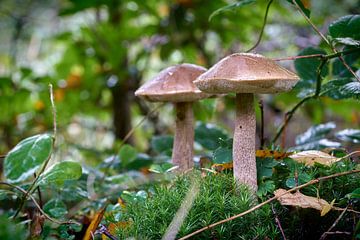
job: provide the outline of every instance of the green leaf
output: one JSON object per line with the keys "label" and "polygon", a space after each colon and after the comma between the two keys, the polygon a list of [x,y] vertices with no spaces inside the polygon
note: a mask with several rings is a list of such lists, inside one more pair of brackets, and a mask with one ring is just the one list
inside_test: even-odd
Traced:
{"label": "green leaf", "polygon": [[360,42],[359,40],[355,40],[351,38],[348,37],[344,38],[336,38],[332,40],[336,43],[339,43],[344,45],[353,46],[360,46]]}
{"label": "green leaf", "polygon": [[274,181],[270,180],[264,182],[261,182],[259,185],[258,192],[257,190],[257,195],[260,197],[267,195],[269,193],[273,193],[275,189],[275,185]]}
{"label": "green leaf", "polygon": [[[296,2],[299,6],[306,16],[310,18],[311,11],[309,10],[311,9],[306,8],[304,4],[303,4],[301,0],[296,0]],[[292,0],[287,0],[289,3],[294,4]]]}
{"label": "green leaf", "polygon": [[341,140],[344,141],[355,143],[360,143],[360,130],[358,129],[345,129],[341,131],[340,131],[335,134],[336,137]]}
{"label": "green leaf", "polygon": [[334,122],[327,122],[329,123],[321,124],[310,127],[307,131],[302,134],[298,135],[295,140],[296,144],[299,145],[315,141],[316,140],[323,139],[327,134],[331,132],[332,129],[335,129],[336,126]]}
{"label": "green leaf", "polygon": [[317,150],[325,148],[337,148],[341,147],[341,144],[338,142],[332,141],[326,138],[322,138],[324,139],[321,139],[305,143],[305,144],[298,145],[289,149],[290,151],[301,150]]}
{"label": "green leaf", "polygon": [[80,178],[82,174],[82,169],[81,165],[75,162],[71,161],[64,161],[55,164],[44,172],[40,177],[38,183],[38,185],[43,185],[53,183],[60,185],[61,185],[67,180],[76,180]]}
{"label": "green leaf", "polygon": [[25,180],[34,174],[41,165],[50,157],[52,150],[53,143],[53,139],[51,135],[47,134],[43,134],[39,135],[36,135],[23,140],[14,147],[7,155],[4,161],[4,174],[8,182],[12,183],[16,182],[20,182]]}
{"label": "green leaf", "polygon": [[[309,87],[313,85],[316,81],[317,77],[317,72],[318,68],[322,61],[318,58],[302,58],[294,60],[294,64],[297,72],[301,79],[297,85],[297,87]],[[306,48],[299,52],[298,56],[318,54],[321,54],[326,55],[325,51],[319,48],[318,48],[308,47],[310,48]],[[322,74],[323,77],[327,75],[328,72],[328,68],[326,64],[323,69]]]}
{"label": "green leaf", "polygon": [[[301,185],[306,183],[312,180],[311,176],[308,174],[304,172],[300,172],[298,175],[298,185]],[[294,177],[293,177],[286,179],[286,183],[285,183],[288,188],[292,188],[296,187],[296,182]]]}
{"label": "green leaf", "polygon": [[174,169],[176,168],[170,163],[166,163],[168,162],[161,164],[153,164],[149,169],[149,171],[156,173],[165,173],[170,172]]}
{"label": "green leaf", "polygon": [[226,147],[220,147],[214,151],[213,154],[213,162],[219,164],[231,162],[233,160],[232,153],[232,148]]}
{"label": "green leaf", "polygon": [[212,124],[205,124],[201,122],[196,123],[195,132],[195,141],[205,148],[210,150],[214,150],[220,147],[220,140],[223,139],[228,139],[228,138],[224,131],[221,129]]}
{"label": "green leaf", "polygon": [[138,153],[136,149],[130,145],[126,144],[124,145],[123,145],[119,151],[119,153],[118,155],[120,159],[122,167],[123,166],[125,166],[132,162],[136,159]]}
{"label": "green leaf", "polygon": [[329,32],[331,37],[334,38],[351,38],[355,40],[360,40],[360,15],[347,15],[349,16],[344,16],[335,21],[329,25]]}
{"label": "green leaf", "polygon": [[214,17],[225,12],[229,11],[233,11],[241,7],[251,4],[255,2],[255,0],[237,0],[237,2],[230,4],[219,9],[218,9],[211,14],[209,18],[209,21],[211,21],[213,17]]}
{"label": "green leaf", "polygon": [[272,176],[274,167],[280,163],[276,161],[272,158],[257,158],[256,160],[257,174],[257,178],[260,179],[269,178]]}
{"label": "green leaf", "polygon": [[[353,77],[353,76],[340,60],[341,59],[337,58],[333,61],[333,75],[339,76],[342,77]],[[360,59],[360,52],[353,52],[353,53],[343,56],[344,61],[356,72],[357,70],[356,66],[356,62]],[[347,46],[343,48],[344,51],[353,49],[355,48],[351,46]]]}
{"label": "green leaf", "polygon": [[343,78],[341,79],[333,80],[326,83],[322,86],[322,91],[321,96],[327,96],[331,98],[336,100],[343,99],[351,98],[353,96],[350,94],[344,94],[344,93],[340,91],[340,88],[350,82],[352,82],[352,79],[350,78]]}
{"label": "green leaf", "polygon": [[353,98],[360,98],[360,82],[352,82],[348,83],[340,88],[340,92],[345,95],[352,95]]}
{"label": "green leaf", "polygon": [[193,105],[194,112],[195,118],[201,121],[205,122],[209,119],[211,118],[215,111],[216,101],[216,99],[214,98],[207,98],[209,99],[204,99],[200,101],[195,102]]}
{"label": "green leaf", "polygon": [[52,217],[57,218],[61,218],[65,216],[68,212],[66,208],[66,204],[57,198],[54,199],[52,199],[45,204],[43,208],[44,211]]}
{"label": "green leaf", "polygon": [[353,192],[352,192],[346,195],[347,198],[353,199],[357,198],[355,199],[360,199],[360,188],[355,189]]}
{"label": "green leaf", "polygon": [[171,156],[171,154],[173,146],[173,142],[174,140],[172,136],[166,135],[164,136],[156,136],[151,139],[151,148],[158,153],[163,154],[167,154],[165,155]]}

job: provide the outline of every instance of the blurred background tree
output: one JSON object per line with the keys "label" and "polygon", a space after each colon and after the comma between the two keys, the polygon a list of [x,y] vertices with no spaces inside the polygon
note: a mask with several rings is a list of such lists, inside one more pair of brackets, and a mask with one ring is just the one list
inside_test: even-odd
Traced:
{"label": "blurred background tree", "polygon": [[[51,129],[52,121],[47,84],[52,83],[55,87],[55,97],[58,113],[58,121],[61,135],[74,145],[74,150],[97,151],[110,149],[128,133],[132,126],[151,110],[154,106],[134,97],[134,92],[140,84],[149,79],[162,69],[170,65],[185,62],[194,63],[208,67],[227,54],[249,49],[256,41],[261,28],[267,1],[259,1],[246,9],[230,10],[215,16],[209,20],[209,16],[216,10],[232,2],[224,0],[203,1],[199,0],[90,0],[86,1],[80,0],[2,0],[0,4],[0,24],[1,28],[0,43],[0,153],[4,154],[18,142],[20,138]],[[294,12],[293,6],[286,1],[275,1],[271,7],[262,42],[255,51],[270,57],[280,57],[296,55],[299,49],[318,45],[321,40],[306,24],[300,14]],[[327,1],[303,1],[312,8],[312,19],[317,25],[326,27],[329,22],[343,15],[351,13],[359,13],[359,2],[355,0],[331,0]],[[343,106],[353,106],[353,100],[347,100],[327,109],[325,106],[334,105],[330,100],[321,104],[308,103],[305,107],[300,120],[306,119],[310,124],[326,121],[328,115],[340,122],[349,121],[359,125],[359,113],[354,106],[354,112],[344,115]],[[142,129],[135,132],[134,138],[128,140],[143,150],[147,149],[147,139],[153,135],[173,131],[169,127],[171,106],[165,106],[160,113],[151,115]],[[231,131],[232,125],[227,122],[227,114],[222,114],[233,106],[227,98],[220,100],[204,100],[196,106],[196,119],[211,122],[216,122]],[[272,134],[282,120],[282,114],[288,104],[296,102],[292,94],[283,94],[278,97],[265,96],[265,114],[276,123],[266,126],[267,135]],[[296,134],[309,126],[298,126],[291,130]],[[288,67],[292,68],[292,62],[284,62]],[[293,139],[295,135],[287,134]],[[214,114],[216,108],[218,114]]]}

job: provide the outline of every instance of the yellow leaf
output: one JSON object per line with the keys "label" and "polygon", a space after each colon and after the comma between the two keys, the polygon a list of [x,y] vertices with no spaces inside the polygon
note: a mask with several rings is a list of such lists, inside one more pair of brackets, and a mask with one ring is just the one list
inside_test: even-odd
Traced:
{"label": "yellow leaf", "polygon": [[119,205],[123,208],[127,208],[126,207],[125,201],[121,198],[119,196],[118,201]]}
{"label": "yellow leaf", "polygon": [[328,202],[323,199],[318,198],[309,196],[307,196],[299,192],[295,192],[294,194],[290,193],[284,193],[287,191],[284,189],[279,189],[274,192],[274,195],[278,197],[278,201],[279,201],[281,205],[285,205],[298,207],[305,208],[312,208],[321,211],[323,210],[324,206],[330,205]]}
{"label": "yellow leaf", "polygon": [[278,160],[281,159],[285,158],[292,154],[292,152],[284,152],[269,150],[256,150],[256,157],[261,158],[269,158],[271,157]]}
{"label": "yellow leaf", "polygon": [[96,213],[94,218],[92,220],[88,228],[87,229],[85,234],[83,240],[91,240],[93,239],[92,234],[94,234],[103,217],[105,212],[105,208],[103,209],[102,209]]}
{"label": "yellow leaf", "polygon": [[330,166],[331,164],[336,162],[340,160],[340,159],[323,152],[314,150],[308,150],[310,151],[305,151],[293,154],[289,156],[291,158],[298,162],[303,163],[308,166],[312,166],[316,163],[318,163],[323,165]]}
{"label": "yellow leaf", "polygon": [[229,163],[218,164],[214,164],[210,167],[213,169],[218,172],[224,171],[225,170],[232,169],[233,167],[233,163],[231,162]]}
{"label": "yellow leaf", "polygon": [[321,216],[324,216],[332,209],[335,202],[335,200],[334,198],[330,204],[328,204],[324,205],[321,211]]}

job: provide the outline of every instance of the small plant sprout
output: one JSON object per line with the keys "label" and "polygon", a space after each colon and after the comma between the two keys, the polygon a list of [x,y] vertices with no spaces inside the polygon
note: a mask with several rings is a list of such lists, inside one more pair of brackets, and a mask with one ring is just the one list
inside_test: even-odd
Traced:
{"label": "small plant sprout", "polygon": [[200,91],[193,83],[193,82],[198,76],[206,71],[205,68],[195,65],[186,63],[169,67],[160,72],[157,76],[140,87],[135,93],[135,95],[149,101],[156,102],[170,102],[174,103],[176,114],[176,125],[172,159],[173,164],[179,167],[178,170],[182,172],[193,167],[193,145],[194,139],[193,114],[192,103],[195,101],[211,96],[212,95]]}
{"label": "small plant sprout", "polygon": [[205,73],[199,76],[197,80],[194,82],[197,87],[204,92],[217,94],[236,93],[236,116],[233,145],[233,162],[234,176],[237,181],[249,185],[255,192],[257,189],[257,179],[255,149],[256,121],[254,106],[254,94],[259,93],[264,94],[288,91],[296,84],[299,79],[297,75],[287,70],[261,55],[248,53],[237,53],[226,57],[217,63]]}

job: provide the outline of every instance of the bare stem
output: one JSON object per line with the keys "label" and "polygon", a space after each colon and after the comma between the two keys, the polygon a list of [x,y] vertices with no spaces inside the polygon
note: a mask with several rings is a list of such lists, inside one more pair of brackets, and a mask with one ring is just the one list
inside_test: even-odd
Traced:
{"label": "bare stem", "polygon": [[202,228],[179,239],[179,240],[183,240],[188,239],[193,236],[204,231],[212,228],[222,224],[233,220],[243,216],[252,212],[273,201],[276,200],[286,194],[299,190],[303,188],[320,182],[321,181],[323,181],[338,177],[347,175],[351,174],[355,174],[360,172],[360,170],[350,170],[352,171],[348,171],[334,174],[327,176],[317,178],[299,186],[293,188],[286,191],[282,194],[273,197],[255,206],[248,210],[241,213],[228,218],[212,224]]}
{"label": "bare stem", "polygon": [[262,27],[258,38],[256,43],[249,49],[245,52],[249,52],[253,50],[260,44],[264,31],[267,21],[268,13],[271,5],[273,1],[274,0],[270,0],[267,5],[265,13]]}
{"label": "bare stem", "polygon": [[348,208],[348,205],[341,213],[337,219],[335,221],[330,227],[327,231],[322,234],[319,240],[321,240],[325,239],[329,231],[330,232],[331,232],[333,228],[337,225],[342,218],[346,212]]}
{"label": "bare stem", "polygon": [[53,118],[53,133],[54,139],[56,139],[57,131],[57,114],[55,105],[54,100],[53,88],[52,84],[49,84],[50,101],[51,102]]}

